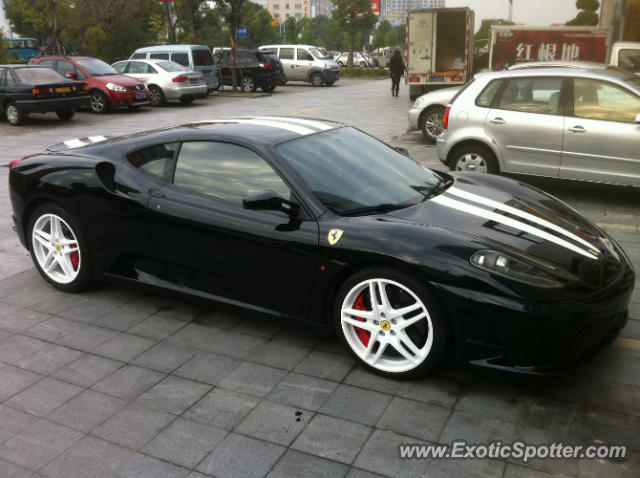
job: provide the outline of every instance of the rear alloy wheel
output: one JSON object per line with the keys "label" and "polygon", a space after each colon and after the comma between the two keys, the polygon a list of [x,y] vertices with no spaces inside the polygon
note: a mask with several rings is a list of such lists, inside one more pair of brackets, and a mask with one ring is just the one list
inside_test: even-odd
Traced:
{"label": "rear alloy wheel", "polygon": [[5,110],[5,116],[8,122],[13,126],[19,126],[24,120],[27,116],[26,112],[25,114],[13,101],[6,104]]}
{"label": "rear alloy wheel", "polygon": [[442,133],[445,108],[441,106],[432,106],[425,111],[420,120],[420,128],[424,136],[429,142],[434,143],[436,142],[438,136]]}
{"label": "rear alloy wheel", "polygon": [[164,94],[162,90],[158,87],[154,85],[149,87],[150,97],[150,104],[155,107],[164,105],[166,103],[166,99]]}
{"label": "rear alloy wheel", "polygon": [[311,82],[314,87],[319,87],[323,85],[324,83],[322,76],[319,72],[317,72],[312,74],[311,78]]}
{"label": "rear alloy wheel", "polygon": [[89,104],[91,112],[97,114],[103,114],[107,112],[109,104],[106,95],[100,91],[94,90],[90,95],[90,102]]}
{"label": "rear alloy wheel", "polygon": [[407,275],[386,269],[370,269],[355,275],[344,284],[337,295],[334,311],[337,329],[353,354],[361,364],[379,374],[397,378],[406,378],[422,375],[436,365],[445,351],[448,335],[445,320],[432,294],[419,282]]}
{"label": "rear alloy wheel", "polygon": [[242,91],[247,92],[255,92],[257,88],[257,87],[253,78],[252,77],[247,75],[242,78],[241,83],[241,87]]}
{"label": "rear alloy wheel", "polygon": [[70,121],[74,116],[75,112],[72,110],[64,110],[62,111],[57,111],[56,113],[60,120],[63,121]]}
{"label": "rear alloy wheel", "polygon": [[453,171],[460,171],[484,173],[498,173],[499,171],[494,153],[488,147],[478,144],[472,144],[462,147],[454,151],[453,158],[450,168]]}
{"label": "rear alloy wheel", "polygon": [[86,247],[82,238],[80,229],[71,216],[62,208],[53,204],[46,204],[37,208],[31,217],[29,225],[29,235],[31,255],[37,269],[44,279],[60,290],[69,291],[78,291],[87,287],[92,281],[90,270],[90,265]]}

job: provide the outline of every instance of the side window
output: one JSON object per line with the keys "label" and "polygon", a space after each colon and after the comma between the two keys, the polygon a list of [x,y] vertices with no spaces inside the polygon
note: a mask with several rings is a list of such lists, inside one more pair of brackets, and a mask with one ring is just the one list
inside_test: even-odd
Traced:
{"label": "side window", "polygon": [[279,56],[282,61],[282,59],[289,60],[293,60],[294,58],[294,49],[292,48],[280,48],[280,54]]}
{"label": "side window", "polygon": [[297,60],[302,61],[314,61],[314,60],[313,56],[305,49],[299,48],[297,50]]}
{"label": "side window", "polygon": [[138,169],[162,178],[169,178],[172,172],[175,159],[175,155],[179,147],[179,143],[169,143],[165,144],[154,145],[141,150],[130,153],[127,158],[131,165]]}
{"label": "side window", "polygon": [[521,78],[509,80],[501,96],[498,107],[500,109],[532,113],[557,115],[559,108],[560,94],[562,87],[563,79],[551,77],[540,77],[538,78]]}
{"label": "side window", "polygon": [[619,51],[618,60],[618,66],[626,70],[636,73],[640,73],[640,50],[634,49],[623,49]]}
{"label": "side window", "polygon": [[148,64],[146,64],[147,72],[149,74],[157,74],[158,72],[158,70],[152,66]]}
{"label": "side window", "polygon": [[113,65],[113,67],[121,73],[125,73],[128,63],[129,62],[120,62]]}
{"label": "side window", "polygon": [[134,53],[131,58],[132,59],[146,59],[146,53]]}
{"label": "side window", "polygon": [[6,82],[5,86],[10,87],[15,87],[18,85],[17,84],[14,77],[12,72],[8,69],[7,71],[6,69]]}
{"label": "side window", "polygon": [[68,73],[75,73],[75,79],[82,80],[86,79],[86,76],[72,63],[68,61],[57,61],[57,70],[60,74],[64,76]]}
{"label": "side window", "polygon": [[6,86],[5,85],[6,69],[0,69],[0,87]]}
{"label": "side window", "polygon": [[189,55],[186,53],[172,53],[171,56],[171,60],[184,66],[189,67],[190,65],[189,59]]}
{"label": "side window", "polygon": [[232,144],[219,142],[185,142],[181,147],[175,171],[174,184],[196,192],[232,202],[239,206],[242,204],[242,199],[250,195],[271,190],[287,200],[290,196],[290,190],[282,180],[268,164],[254,152],[244,147]]}
{"label": "side window", "polygon": [[490,107],[497,92],[502,84],[502,80],[494,80],[488,84],[476,99],[476,105],[480,107]]}
{"label": "side window", "polygon": [[243,65],[251,65],[256,63],[257,61],[256,55],[251,51],[245,51],[241,50],[237,52],[237,62]]}
{"label": "side window", "polygon": [[640,98],[620,87],[612,84],[596,80],[577,78],[574,79],[574,116],[582,118],[633,123],[636,117],[640,112]]}
{"label": "side window", "polygon": [[129,62],[129,67],[127,71],[127,73],[132,74],[147,74],[148,72],[148,68],[146,63],[138,62]]}
{"label": "side window", "polygon": [[150,59],[158,59],[169,60],[169,53],[151,53],[149,56]]}
{"label": "side window", "polygon": [[56,69],[55,68],[56,66],[56,61],[54,60],[46,60],[39,62],[38,65],[47,67]]}

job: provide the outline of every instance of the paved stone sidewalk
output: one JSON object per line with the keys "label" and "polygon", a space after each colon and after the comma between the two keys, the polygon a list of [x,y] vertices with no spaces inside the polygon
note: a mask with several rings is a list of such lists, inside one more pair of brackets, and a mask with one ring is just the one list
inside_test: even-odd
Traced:
{"label": "paved stone sidewalk", "polygon": [[[220,478],[285,477],[524,477],[569,476],[631,478],[640,477],[640,288],[635,290],[629,323],[619,340],[586,365],[563,377],[534,379],[486,373],[445,363],[434,375],[415,381],[398,382],[378,377],[358,367],[334,337],[320,337],[311,332],[167,297],[106,285],[84,294],[65,294],[52,289],[38,275],[11,230],[6,171],[2,167],[0,181],[0,477],[96,478],[101,477],[216,477]],[[315,116],[343,119],[399,145],[409,146],[414,158],[437,167],[434,148],[423,143],[418,133],[406,133],[407,100],[386,97],[387,81],[347,82],[335,89],[297,89],[277,97],[218,102],[193,110],[200,117],[226,113],[286,113],[315,108]],[[509,460],[398,460],[398,443],[448,443],[457,438],[473,443],[521,440],[534,443],[623,444],[629,448],[626,461],[533,460],[525,464]],[[623,244],[637,268],[640,264],[640,198],[626,189],[532,179],[535,184],[557,194],[610,231]],[[79,120],[67,132],[51,120],[46,131],[39,123],[21,135],[3,136],[7,124],[0,124],[0,162],[67,137],[87,135]],[[168,124],[182,121],[180,107],[141,115],[108,115],[100,132],[110,134],[132,127],[141,117]]]}

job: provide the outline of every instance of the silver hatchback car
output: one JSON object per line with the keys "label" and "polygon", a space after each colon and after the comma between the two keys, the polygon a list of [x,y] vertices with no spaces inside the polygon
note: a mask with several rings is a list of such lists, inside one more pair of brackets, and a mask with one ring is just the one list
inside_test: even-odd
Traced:
{"label": "silver hatchback car", "polygon": [[445,113],[443,133],[436,139],[439,160],[453,170],[495,173],[505,172],[640,186],[640,78],[627,71],[611,68],[540,68],[477,74],[474,80],[458,93]]}

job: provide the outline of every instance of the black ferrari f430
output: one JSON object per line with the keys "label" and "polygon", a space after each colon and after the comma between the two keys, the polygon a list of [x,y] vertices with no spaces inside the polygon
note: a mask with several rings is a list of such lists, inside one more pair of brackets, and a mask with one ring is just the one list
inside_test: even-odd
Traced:
{"label": "black ferrari f430", "polygon": [[461,360],[479,365],[529,373],[553,373],[588,357],[611,341],[627,321],[627,309],[635,278],[631,263],[620,246],[597,226],[560,201],[534,187],[494,175],[436,172],[421,166],[393,148],[355,128],[328,121],[278,117],[250,117],[193,123],[115,138],[93,137],[70,140],[12,163],[9,178],[15,228],[43,278],[62,291],[80,291],[96,279],[144,285],[244,309],[249,312],[335,330],[360,363],[379,374],[396,377],[412,377],[432,369],[450,345]]}

